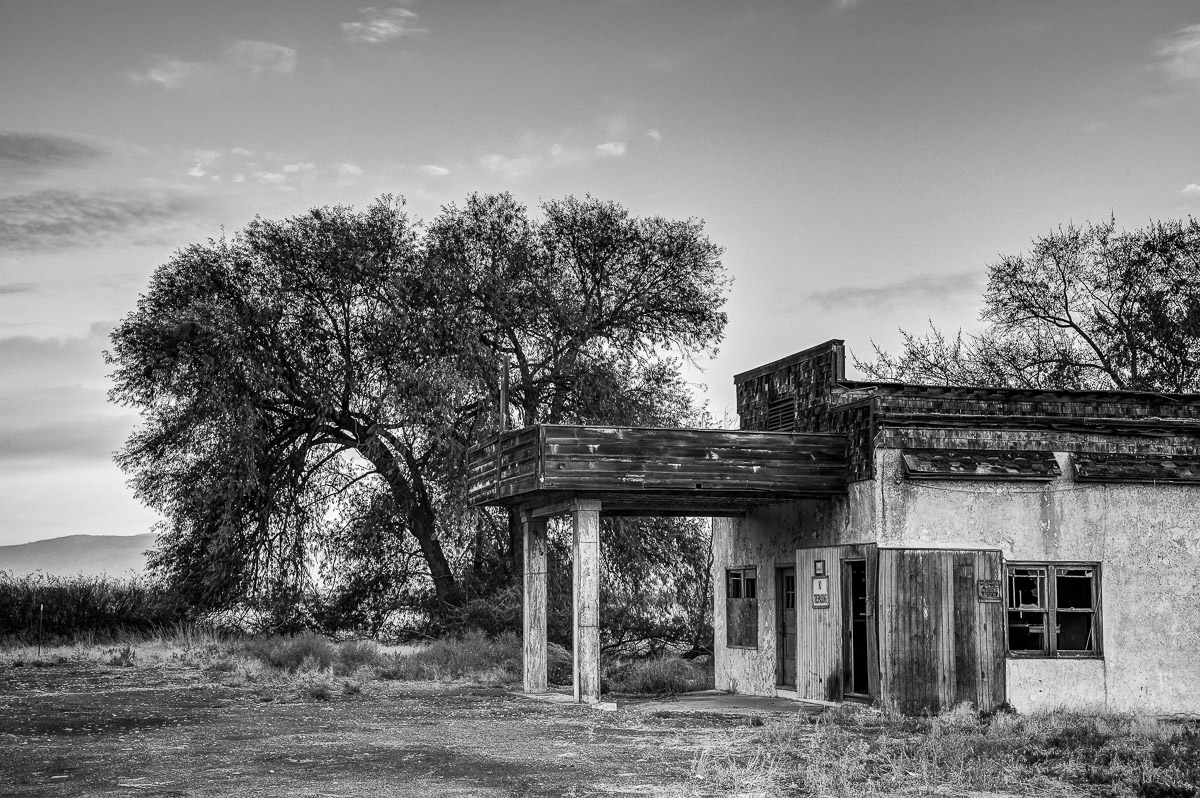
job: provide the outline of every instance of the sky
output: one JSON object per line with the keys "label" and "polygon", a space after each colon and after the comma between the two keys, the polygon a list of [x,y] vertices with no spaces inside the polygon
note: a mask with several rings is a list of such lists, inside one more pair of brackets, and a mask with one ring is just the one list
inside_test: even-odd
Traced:
{"label": "sky", "polygon": [[843,338],[853,356],[870,357],[873,342],[895,350],[901,329],[976,329],[987,266],[1060,225],[1115,218],[1126,229],[1200,213],[1200,6],[1193,0],[812,0],[721,2],[698,0],[429,0],[372,6],[338,0],[0,0],[0,546],[71,534],[139,534],[157,519],[134,499],[111,457],[138,422],[135,412],[107,401],[107,334],[135,305],[152,272],[181,247],[238,230],[256,215],[277,219],[330,203],[363,206],[385,192],[404,196],[413,215],[425,219],[474,192],[510,192],[528,206],[574,194],[617,200],[634,214],[703,219],[733,281],[726,307],[730,320],[718,354],[688,372],[716,419],[735,427],[733,374],[832,338]]}

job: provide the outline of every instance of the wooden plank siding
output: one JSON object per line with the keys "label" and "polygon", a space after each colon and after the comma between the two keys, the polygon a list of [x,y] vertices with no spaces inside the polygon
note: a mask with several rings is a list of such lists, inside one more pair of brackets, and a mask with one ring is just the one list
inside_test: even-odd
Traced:
{"label": "wooden plank siding", "polygon": [[999,551],[957,551],[884,549],[879,551],[877,601],[880,671],[880,698],[906,713],[939,712],[966,701],[985,711],[1005,701],[1004,610],[1002,602],[979,602],[977,583],[979,579],[1000,580],[1002,575]]}
{"label": "wooden plank siding", "polygon": [[518,504],[540,495],[583,494],[619,503],[621,494],[664,494],[684,500],[689,496],[757,498],[768,502],[803,496],[844,494],[846,437],[828,434],[774,433],[721,430],[540,425],[497,435],[468,452],[468,499],[474,504]]}
{"label": "wooden plank siding", "polygon": [[[843,616],[841,558],[845,546],[824,546],[797,550],[796,559],[797,591],[797,694],[800,699],[839,701],[843,698]],[[818,560],[825,560],[830,600],[828,608],[813,608],[813,587],[814,563]]]}
{"label": "wooden plank siding", "polygon": [[[874,600],[877,565],[877,547],[873,544],[855,544],[797,549],[796,560],[797,692],[800,699],[839,701],[844,698],[845,630],[842,562],[846,560],[864,560],[866,564],[868,622],[867,627],[868,678],[870,696],[877,696],[879,688],[878,643],[874,620]],[[813,607],[814,562],[824,559],[829,583],[829,608]]]}

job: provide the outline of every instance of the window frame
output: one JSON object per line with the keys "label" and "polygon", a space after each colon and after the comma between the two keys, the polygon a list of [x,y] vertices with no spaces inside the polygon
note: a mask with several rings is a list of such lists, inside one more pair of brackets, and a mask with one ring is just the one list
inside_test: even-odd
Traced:
{"label": "window frame", "polygon": [[[740,566],[725,568],[725,613],[726,628],[725,645],[727,649],[754,650],[759,649],[758,591],[759,575],[757,566]],[[752,606],[749,616],[753,618],[753,645],[733,644],[731,619],[736,616],[730,610],[734,601],[739,602],[750,602]],[[740,596],[730,597],[730,587],[733,582],[735,574],[740,586],[739,590]],[[747,598],[745,586],[747,582],[747,576],[754,581],[753,596]]]}
{"label": "window frame", "polygon": [[[1019,659],[1103,659],[1102,609],[1102,567],[1099,561],[1006,561],[1004,565],[1003,600],[1004,613],[1005,649],[1008,657]],[[1010,643],[1011,635],[1010,613],[1018,611],[1011,607],[1011,589],[1012,569],[1037,568],[1045,569],[1046,593],[1044,597],[1045,615],[1044,647],[1039,651],[1013,650]],[[1073,608],[1062,608],[1058,606],[1057,569],[1091,569],[1092,606],[1090,610],[1081,610]],[[1091,627],[1093,642],[1093,650],[1059,650],[1058,645],[1058,614],[1088,614],[1092,616]]]}

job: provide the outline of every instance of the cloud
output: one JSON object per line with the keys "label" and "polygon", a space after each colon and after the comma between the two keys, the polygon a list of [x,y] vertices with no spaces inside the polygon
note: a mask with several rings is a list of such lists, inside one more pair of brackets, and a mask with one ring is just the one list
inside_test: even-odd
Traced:
{"label": "cloud", "polygon": [[195,198],[169,191],[85,193],[61,190],[43,190],[21,195],[0,197],[0,250],[46,250],[93,245],[97,237],[135,230],[140,231],[147,226],[173,220],[195,211],[199,205]]}
{"label": "cloud", "polygon": [[37,286],[32,283],[0,283],[0,296],[20,294],[33,292]]}
{"label": "cloud", "polygon": [[253,78],[257,78],[264,74],[283,75],[293,72],[297,61],[297,51],[292,48],[269,42],[254,40],[240,40],[233,43],[227,51],[226,58],[232,66]]}
{"label": "cloud", "polygon": [[1157,67],[1170,81],[1200,88],[1200,24],[1185,27],[1160,41],[1157,53],[1159,60]]}
{"label": "cloud", "polygon": [[252,175],[257,182],[271,184],[280,184],[286,181],[287,175],[280,172],[257,171]]}
{"label": "cloud", "polygon": [[450,169],[439,165],[427,164],[419,167],[419,171],[432,176],[444,176],[450,173]]}
{"label": "cloud", "polygon": [[192,153],[195,164],[186,172],[189,176],[198,178],[208,175],[208,170],[210,166],[220,158],[222,153],[218,150],[197,150]]}
{"label": "cloud", "polygon": [[429,29],[417,26],[418,14],[405,8],[395,7],[381,9],[374,7],[360,9],[360,14],[364,17],[363,21],[342,23],[343,34],[348,41],[356,43],[379,44],[405,36],[418,37],[427,33]]}
{"label": "cloud", "polygon": [[39,172],[59,168],[84,165],[97,160],[107,154],[105,150],[75,138],[53,134],[0,131],[0,170],[7,171]]}
{"label": "cloud", "polygon": [[833,0],[832,7],[834,11],[846,11],[858,5],[862,0]]}
{"label": "cloud", "polygon": [[533,156],[508,157],[495,153],[491,153],[479,157],[479,165],[493,174],[499,175],[508,179],[519,179],[532,173],[541,161],[541,157]]}
{"label": "cloud", "polygon": [[285,174],[298,174],[304,172],[312,171],[315,167],[315,164],[308,162],[302,163],[293,163],[283,165],[282,170]]}
{"label": "cloud", "polygon": [[144,70],[127,72],[127,78],[136,85],[156,85],[166,90],[175,90],[190,86],[198,86],[223,80],[251,78],[257,79],[265,75],[286,76],[294,71],[297,63],[297,50],[283,45],[257,40],[236,40],[225,49],[220,58],[214,61],[188,61],[160,54],[150,56],[148,65]]}
{"label": "cloud", "polygon": [[1190,196],[1200,196],[1200,184],[1194,183],[1190,183],[1182,189],[1182,194]]}
{"label": "cloud", "polygon": [[824,310],[834,311],[851,307],[873,309],[880,309],[900,305],[920,306],[961,300],[968,297],[980,295],[983,285],[982,275],[978,270],[945,275],[924,275],[883,285],[863,286],[850,286],[809,293],[803,300]]}
{"label": "cloud", "polygon": [[335,165],[335,169],[340,177],[345,178],[359,175],[363,172],[362,168],[353,163],[347,162],[343,162]]}
{"label": "cloud", "polygon": [[128,79],[136,85],[157,85],[167,90],[178,89],[190,84],[196,84],[210,79],[215,71],[215,67],[212,63],[191,62],[155,53],[149,58],[150,63],[144,71],[127,73]]}
{"label": "cloud", "polygon": [[614,141],[609,141],[596,146],[596,153],[602,157],[621,157],[625,155],[626,151],[626,146],[624,142]]}
{"label": "cloud", "polygon": [[659,130],[654,128],[650,128],[645,131],[645,135],[655,141],[661,141],[662,135]]}

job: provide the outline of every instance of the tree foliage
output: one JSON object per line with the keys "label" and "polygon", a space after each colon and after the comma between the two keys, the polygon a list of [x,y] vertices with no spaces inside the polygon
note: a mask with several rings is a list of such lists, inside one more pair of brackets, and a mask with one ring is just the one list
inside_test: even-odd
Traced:
{"label": "tree foliage", "polygon": [[1152,222],[1144,229],[1117,232],[1115,219],[1104,223],[1064,227],[1034,240],[1029,254],[1005,256],[990,267],[982,314],[987,326],[979,335],[946,335],[935,328],[920,336],[902,332],[905,346],[897,357],[877,348],[875,361],[855,363],[872,379],[938,384],[1182,392],[1200,391],[1200,224],[1195,219]]}
{"label": "tree foliage", "polygon": [[496,516],[469,510],[463,502],[465,449],[497,425],[498,358],[511,358],[514,381],[510,416],[518,422],[670,423],[695,413],[679,372],[679,360],[714,347],[725,325],[720,253],[697,222],[633,217],[617,204],[584,197],[545,202],[538,220],[508,195],[473,196],[461,207],[449,206],[427,227],[410,219],[401,202],[385,196],[362,212],[332,206],[280,221],[256,219],[233,237],[187,247],[158,269],[137,306],[114,331],[107,361],[114,367],[112,399],[141,411],[143,422],[117,457],[142,500],[165,516],[151,565],[204,608],[245,601],[273,611],[280,626],[303,621],[295,612],[321,586],[325,612],[344,615],[368,629],[423,582],[431,587],[438,613],[463,604],[465,588],[497,587],[511,575],[512,538]]}

